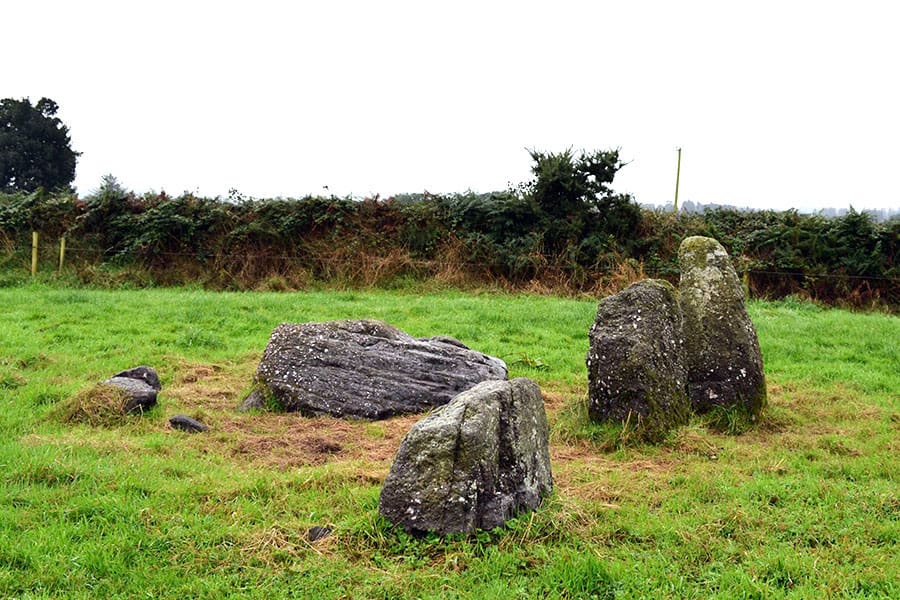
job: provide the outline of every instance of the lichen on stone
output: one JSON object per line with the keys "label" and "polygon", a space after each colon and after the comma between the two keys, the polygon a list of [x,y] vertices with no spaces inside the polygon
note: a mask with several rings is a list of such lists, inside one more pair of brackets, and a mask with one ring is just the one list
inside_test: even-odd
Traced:
{"label": "lichen on stone", "polygon": [[715,239],[699,236],[685,238],[679,249],[681,276],[679,287],[682,312],[684,316],[685,350],[688,364],[688,391],[694,411],[703,413],[715,408],[742,411],[753,421],[767,403],[762,357],[756,332],[744,305],[744,295],[740,280],[725,249]]}
{"label": "lichen on stone", "polygon": [[412,532],[465,533],[497,527],[520,512],[536,508],[552,490],[547,423],[539,388],[532,380],[520,378],[510,381],[486,381],[457,396],[449,403],[434,410],[408,432],[401,444],[380,495],[379,511],[386,519]]}
{"label": "lichen on stone", "polygon": [[590,330],[590,347],[587,358],[589,386],[589,417],[596,422],[606,422],[630,427],[635,438],[653,442],[660,441],[672,429],[687,422],[691,410],[686,391],[686,365],[683,348],[682,319],[676,292],[669,282],[651,279],[638,282],[621,292],[600,301],[596,319]]}

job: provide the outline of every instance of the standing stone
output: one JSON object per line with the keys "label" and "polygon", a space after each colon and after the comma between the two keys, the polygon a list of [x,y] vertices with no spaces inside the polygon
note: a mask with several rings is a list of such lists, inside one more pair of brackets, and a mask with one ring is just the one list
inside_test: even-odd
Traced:
{"label": "standing stone", "polygon": [[464,533],[497,527],[518,513],[536,508],[553,489],[548,444],[548,428],[544,406],[538,386],[531,379],[519,378],[511,381],[492,381],[484,382],[461,394],[414,425],[404,438],[381,491],[379,511],[383,517],[411,532]]}
{"label": "standing stone", "polygon": [[449,402],[453,397],[485,380],[506,380],[507,367],[502,360],[471,350],[457,340],[445,337],[417,339],[382,321],[362,320],[279,325],[272,334],[255,376],[256,389],[245,401],[244,408],[268,406],[270,399],[284,410],[316,415],[380,419],[400,414],[421,412]]}
{"label": "standing stone", "polygon": [[621,292],[600,300],[596,319],[589,332],[590,346],[587,358],[589,389],[589,417],[596,422],[611,422],[625,425],[642,439],[652,442],[660,441],[671,428],[687,423],[690,413],[690,403],[686,393],[687,371],[683,346],[682,317],[675,289],[667,281],[650,279],[633,284]]}
{"label": "standing stone", "polygon": [[694,410],[702,413],[718,407],[728,410],[737,408],[754,420],[766,403],[766,391],[762,357],[755,329],[745,308],[743,290],[737,274],[725,249],[715,239],[699,236],[685,238],[679,249],[679,260],[681,272],[680,297],[684,318],[685,347],[688,364],[688,392]]}

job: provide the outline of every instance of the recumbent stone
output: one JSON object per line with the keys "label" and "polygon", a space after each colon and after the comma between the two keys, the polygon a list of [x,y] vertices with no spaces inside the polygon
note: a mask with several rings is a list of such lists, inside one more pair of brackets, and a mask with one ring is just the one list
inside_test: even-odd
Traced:
{"label": "recumbent stone", "polygon": [[371,320],[279,325],[273,332],[255,375],[255,390],[244,403],[243,408],[260,408],[272,401],[286,411],[297,411],[305,414],[380,419],[400,414],[421,412],[446,403],[456,395],[485,380],[506,380],[507,370],[504,361],[470,349],[457,340],[441,337],[417,339],[384,322]]}

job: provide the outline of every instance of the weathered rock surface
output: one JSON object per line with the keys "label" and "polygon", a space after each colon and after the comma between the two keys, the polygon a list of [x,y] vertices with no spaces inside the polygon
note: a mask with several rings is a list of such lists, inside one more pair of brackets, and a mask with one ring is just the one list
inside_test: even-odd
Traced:
{"label": "weathered rock surface", "polygon": [[553,489],[548,444],[548,428],[544,406],[538,386],[531,379],[519,378],[511,381],[487,381],[461,394],[414,425],[403,440],[381,491],[379,509],[380,515],[411,532],[464,533],[497,527],[518,513],[536,508]]}
{"label": "weathered rock surface", "polygon": [[161,390],[161,384],[157,372],[151,367],[142,365],[117,373],[112,377],[118,377],[132,379],[142,380],[157,391]]}
{"label": "weathered rock surface", "polygon": [[170,418],[169,421],[170,425],[175,429],[191,433],[195,433],[208,431],[209,427],[200,421],[183,414],[177,414]]}
{"label": "weathered rock surface", "polygon": [[286,411],[372,419],[381,419],[400,414],[421,412],[446,403],[456,395],[485,380],[505,380],[508,372],[503,361],[469,349],[459,341],[443,337],[417,339],[384,322],[371,320],[279,325],[272,334],[255,376],[256,390],[244,403],[244,408],[265,406],[269,398]]}
{"label": "weathered rock surface", "polygon": [[262,390],[258,388],[254,388],[240,404],[237,409],[239,412],[262,411],[266,410],[266,401]]}
{"label": "weathered rock surface", "polygon": [[647,441],[659,441],[671,428],[687,423],[691,406],[686,392],[687,368],[683,345],[682,317],[675,288],[666,281],[649,279],[636,283],[619,293],[602,299],[598,306],[597,317],[589,332],[590,346],[587,358],[589,389],[589,415],[592,420],[625,424]]}
{"label": "weathered rock surface", "polygon": [[326,538],[330,536],[333,530],[329,527],[323,526],[313,526],[308,530],[307,535],[307,540],[313,542],[321,540]]}
{"label": "weathered rock surface", "polygon": [[157,404],[157,393],[161,388],[157,373],[151,367],[141,366],[121,372],[109,379],[103,381],[101,385],[111,385],[124,391],[129,395],[129,399],[126,403],[124,409],[125,413],[140,412],[145,412]]}
{"label": "weathered rock surface", "polygon": [[684,318],[685,350],[688,362],[688,393],[695,411],[706,412],[715,407],[729,409],[738,408],[754,419],[766,404],[766,392],[762,357],[755,329],[745,308],[743,290],[736,272],[725,249],[715,239],[699,236],[685,238],[679,249],[679,260],[681,272],[680,299]]}

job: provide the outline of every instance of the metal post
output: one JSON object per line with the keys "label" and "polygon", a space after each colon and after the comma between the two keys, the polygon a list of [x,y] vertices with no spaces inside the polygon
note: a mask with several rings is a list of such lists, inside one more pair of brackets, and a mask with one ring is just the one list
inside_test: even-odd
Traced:
{"label": "metal post", "polygon": [[677,163],[676,182],[674,204],[674,212],[678,213],[678,202],[680,179],[680,170],[682,150],[679,146],[677,149],[678,156]]}
{"label": "metal post", "polygon": [[66,242],[65,236],[60,237],[59,265],[59,270],[60,274],[63,270],[65,256]]}
{"label": "metal post", "polygon": [[36,275],[38,262],[38,239],[39,239],[37,231],[32,231],[32,257],[31,274],[33,278]]}

